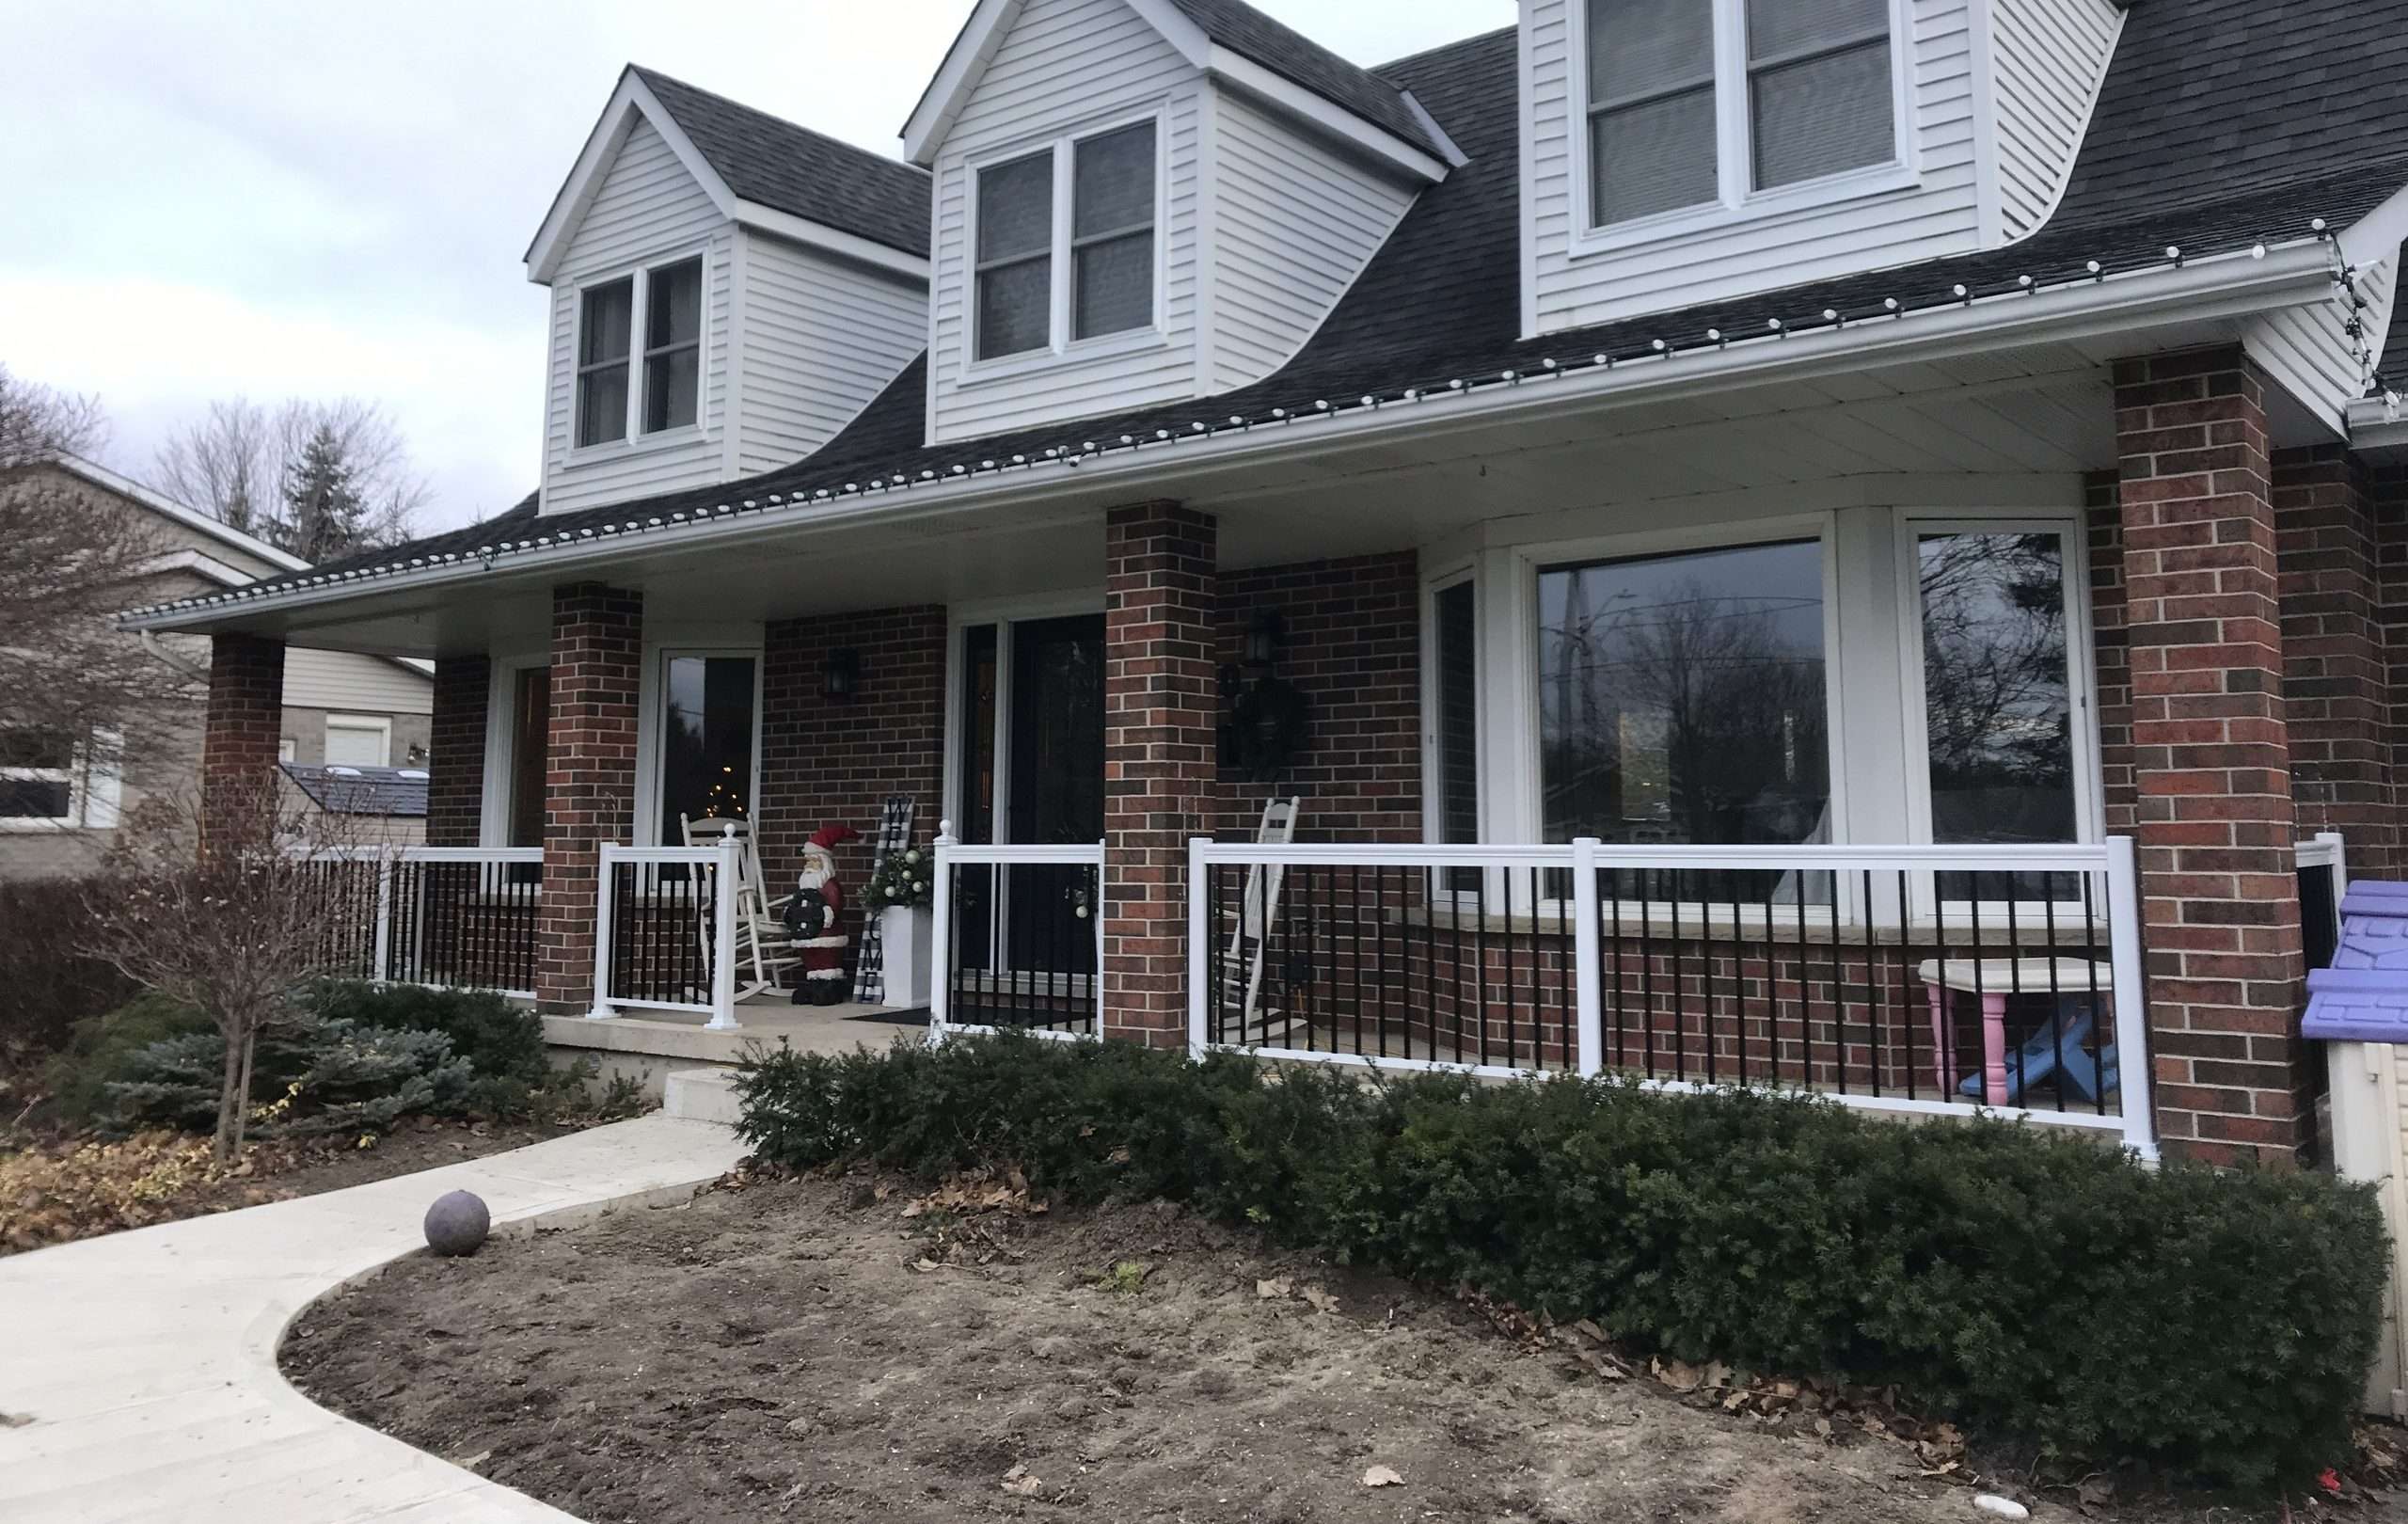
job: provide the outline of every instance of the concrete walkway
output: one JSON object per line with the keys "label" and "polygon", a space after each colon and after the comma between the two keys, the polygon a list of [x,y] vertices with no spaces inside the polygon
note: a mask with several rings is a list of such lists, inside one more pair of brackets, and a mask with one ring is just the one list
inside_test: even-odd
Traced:
{"label": "concrete walkway", "polygon": [[276,1351],[286,1325],[313,1299],[421,1246],[420,1218],[434,1198],[455,1187],[478,1192],[499,1224],[562,1226],[622,1206],[676,1201],[734,1166],[745,1151],[725,1127],[654,1115],[470,1162],[304,1199],[98,1238],[0,1260],[0,1519],[12,1524],[564,1524],[571,1516],[327,1412],[291,1389],[277,1370]]}

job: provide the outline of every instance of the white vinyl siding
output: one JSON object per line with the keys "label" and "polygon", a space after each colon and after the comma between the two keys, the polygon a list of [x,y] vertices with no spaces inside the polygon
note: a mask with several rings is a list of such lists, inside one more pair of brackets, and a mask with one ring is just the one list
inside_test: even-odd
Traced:
{"label": "white vinyl siding", "polygon": [[2054,208],[2065,187],[2125,16],[2110,0],[1990,0],[1998,174],[2003,233],[2010,242],[2035,230]]}
{"label": "white vinyl siding", "polygon": [[744,475],[789,465],[822,445],[866,405],[927,342],[927,302],[920,286],[803,250],[776,237],[748,230],[739,236],[743,317],[737,411],[737,472]]}
{"label": "white vinyl siding", "polygon": [[[1199,390],[1196,350],[1198,151],[1203,79],[1125,0],[1030,0],[1001,42],[936,156],[931,327],[929,436],[939,441],[1187,398]],[[974,165],[999,163],[1070,134],[1106,126],[1149,110],[1160,110],[1162,327],[1095,340],[1101,352],[1013,357],[989,375],[965,375],[972,342],[970,240]]]}
{"label": "white vinyl siding", "polygon": [[1971,0],[1902,0],[1903,25],[1892,39],[1906,59],[1910,183],[1835,200],[1811,197],[1788,209],[1751,210],[1675,236],[1613,244],[1584,254],[1586,198],[1578,180],[1576,135],[1585,133],[1585,60],[1577,56],[1574,9],[1583,0],[1528,0],[1524,7],[1528,142],[1523,190],[1528,253],[1527,325],[1536,334],[1687,306],[1974,248],[1980,235]]}
{"label": "white vinyl siding", "polygon": [[1415,192],[1266,114],[1243,98],[1224,89],[1212,101],[1212,155],[1217,187],[1212,241],[1214,267],[1207,391],[1231,389],[1260,379],[1286,362],[1316,329],[1413,202]]}
{"label": "white vinyl siding", "polygon": [[320,709],[349,713],[386,714],[432,713],[432,678],[383,657],[294,646],[287,648],[283,705],[288,708]]}
{"label": "white vinyl siding", "polygon": [[2351,308],[2340,298],[2272,312],[2252,322],[2243,332],[2244,346],[2272,379],[2324,427],[2346,437],[2348,405],[2366,393],[2378,354],[2361,345],[2375,346],[2388,328],[2400,262],[2392,258],[2359,272],[2353,289],[2364,306],[2360,315],[2364,340],[2353,339],[2348,330]]}
{"label": "white vinyl siding", "polygon": [[[723,423],[728,376],[728,324],[734,230],[650,120],[636,120],[571,239],[553,287],[543,510],[564,512],[721,480],[725,451],[715,437]],[[584,451],[572,450],[576,344],[581,285],[621,277],[641,264],[667,264],[700,251],[704,260],[703,370],[697,432],[668,444],[625,443]]]}

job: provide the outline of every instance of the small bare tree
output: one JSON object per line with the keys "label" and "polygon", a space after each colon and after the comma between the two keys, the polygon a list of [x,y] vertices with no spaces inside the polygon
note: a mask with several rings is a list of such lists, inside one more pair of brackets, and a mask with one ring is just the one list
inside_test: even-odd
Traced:
{"label": "small bare tree", "polygon": [[[321,402],[292,398],[272,410],[241,397],[211,403],[204,416],[170,437],[157,452],[152,472],[161,489],[213,515],[234,529],[255,535],[314,563],[407,539],[413,517],[431,499],[430,484],[416,468],[399,427],[380,405],[355,397]],[[330,467],[338,468],[354,503],[349,513],[334,516],[310,510],[325,494],[321,479]]]}
{"label": "small bare tree", "polygon": [[214,1153],[222,1164],[243,1145],[257,1044],[263,1030],[293,1019],[301,991],[314,978],[335,972],[355,972],[363,937],[372,933],[374,859],[353,855],[341,818],[313,809],[272,770],[211,777],[198,797],[152,802],[135,814],[103,872],[89,890],[88,951],[138,983],[210,1017],[226,1044]]}
{"label": "small bare tree", "polygon": [[122,770],[129,756],[145,757],[175,745],[189,726],[200,691],[188,669],[160,657],[114,627],[114,616],[142,599],[142,583],[164,547],[147,520],[55,469],[58,456],[89,453],[105,431],[97,399],[69,395],[16,378],[0,366],[0,766]]}

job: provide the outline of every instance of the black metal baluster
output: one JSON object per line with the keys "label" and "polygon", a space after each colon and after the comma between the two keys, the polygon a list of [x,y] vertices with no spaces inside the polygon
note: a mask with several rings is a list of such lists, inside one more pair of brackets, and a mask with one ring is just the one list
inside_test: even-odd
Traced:
{"label": "black metal baluster", "polygon": [[[2093,1064],[2096,1115],[2106,1116],[2105,1055],[2115,1043],[2115,1032],[2099,987],[2098,917],[2093,898],[2093,880],[2087,872],[2078,875],[2082,889],[2085,963],[2090,989],[2093,1032],[2098,1056]],[[2147,1056],[2118,1054],[2119,1087],[2118,1109],[2121,1113],[2120,1067],[2127,1062],[2147,1062]],[[2115,928],[2110,924],[2111,944]]]}
{"label": "black metal baluster", "polygon": [[1831,974],[1830,996],[1833,1013],[1840,1093],[1844,1095],[1849,1092],[1846,1053],[1846,984],[1844,968],[1837,888],[1837,870],[1830,870],[1829,911],[1829,928]]}

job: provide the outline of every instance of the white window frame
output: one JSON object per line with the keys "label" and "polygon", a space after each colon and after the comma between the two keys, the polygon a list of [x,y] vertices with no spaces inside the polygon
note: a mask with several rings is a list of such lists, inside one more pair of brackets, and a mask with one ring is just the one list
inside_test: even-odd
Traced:
{"label": "white window frame", "polygon": [[[707,243],[654,255],[633,264],[581,277],[567,289],[571,309],[567,435],[570,464],[681,446],[708,438],[709,366],[712,341],[710,246]],[[647,434],[642,431],[651,275],[690,262],[699,265],[696,406],[695,421]],[[626,428],[621,437],[584,445],[578,438],[581,380],[586,368],[581,362],[587,291],[624,280],[630,282],[630,324]]]}
{"label": "white window frame", "polygon": [[670,826],[662,817],[662,754],[667,667],[671,660],[683,658],[750,659],[754,664],[752,775],[748,781],[748,817],[757,830],[762,819],[761,780],[766,667],[764,642],[756,628],[751,639],[681,640],[647,643],[640,685],[633,834],[639,846],[683,847],[683,841],[669,838]]}
{"label": "white window frame", "polygon": [[370,765],[384,767],[392,767],[392,722],[389,717],[342,713],[329,713],[325,717],[322,742],[322,761],[327,765],[356,765],[336,763],[330,754],[333,732],[339,729],[363,733],[374,733],[379,738],[379,752],[384,760]]}
{"label": "white window frame", "polygon": [[[1485,697],[1492,688],[1484,669],[1488,634],[1482,618],[1487,605],[1477,558],[1443,563],[1424,576],[1420,592],[1421,742],[1423,840],[1435,844],[1445,840],[1441,722],[1441,669],[1437,613],[1439,595],[1467,585],[1472,593],[1474,654],[1473,721],[1475,736],[1475,813],[1481,823],[1475,830],[1475,840],[1486,841],[1485,801],[1490,792],[1490,739]],[[1448,887],[1443,872],[1431,872],[1424,891],[1434,909],[1476,907],[1481,896],[1471,890]]]}
{"label": "white window frame", "polygon": [[[2058,536],[2063,551],[2067,658],[2072,715],[2073,777],[2076,842],[2094,846],[2104,839],[2103,777],[2097,709],[2086,519],[2080,513],[1992,515],[1903,509],[1890,515],[1897,579],[1898,642],[1902,706],[1901,755],[1907,759],[1906,792],[1909,842],[1934,845],[1929,770],[1918,538],[1925,533],[2011,534],[2050,533]],[[1925,921],[1939,918],[1939,903],[1932,875],[1917,874],[1910,889],[1915,914]],[[1968,902],[1972,914],[1947,917],[1951,924],[1969,918],[1995,928],[2011,914],[2008,901]],[[2047,904],[2017,900],[2011,912],[2020,920],[2038,921],[2050,913]],[[2059,925],[2082,912],[2079,902],[2057,902],[2054,909]],[[2107,907],[2095,902],[2090,913],[2103,918]]]}
{"label": "white window frame", "polygon": [[[959,380],[963,384],[1006,379],[1036,371],[1163,347],[1167,342],[1165,314],[1169,195],[1167,103],[1156,103],[1141,109],[1096,119],[1066,131],[1019,140],[967,159],[961,269],[963,278]],[[1085,339],[1071,339],[1076,147],[1081,143],[1151,122],[1155,146],[1151,315],[1149,325]],[[1013,164],[1050,151],[1054,157],[1049,342],[1042,346],[986,359],[978,357],[978,182],[984,170]]]}
{"label": "white window frame", "polygon": [[1753,188],[1752,122],[1746,37],[1746,0],[1711,0],[1715,9],[1718,195],[1713,201],[1603,226],[1594,221],[1589,87],[1589,0],[1561,0],[1567,9],[1570,87],[1564,93],[1573,207],[1571,252],[1575,258],[1700,234],[1761,218],[1806,212],[1844,201],[1912,190],[1920,183],[1918,143],[1911,118],[1914,28],[1913,0],[1890,0],[1893,159],[1764,191]]}
{"label": "white window frame", "polygon": [[114,829],[119,822],[121,781],[118,768],[99,763],[94,753],[114,751],[121,742],[115,732],[103,731],[104,744],[98,748],[84,742],[72,748],[67,768],[0,768],[0,780],[67,784],[69,787],[68,813],[57,817],[0,817],[0,833],[53,833],[64,831]]}

